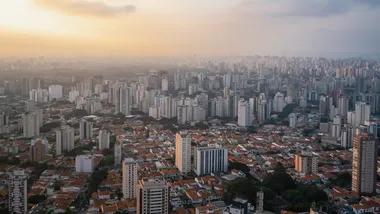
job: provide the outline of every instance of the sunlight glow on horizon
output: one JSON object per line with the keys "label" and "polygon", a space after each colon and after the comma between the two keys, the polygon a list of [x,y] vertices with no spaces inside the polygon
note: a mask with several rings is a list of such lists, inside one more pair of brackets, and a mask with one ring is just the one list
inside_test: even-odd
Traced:
{"label": "sunlight glow on horizon", "polygon": [[58,35],[62,36],[69,35],[75,36],[86,35],[82,32],[79,32],[77,24],[73,22],[69,23],[71,17],[63,17],[62,15],[42,9],[37,7],[29,0],[14,0],[10,1],[7,1],[6,5],[0,8],[0,29],[8,29],[12,31],[28,32],[40,34],[41,33],[47,35]]}
{"label": "sunlight glow on horizon", "polygon": [[0,54],[51,53],[95,53],[110,52],[141,55],[152,54],[188,55],[199,54],[215,55],[250,54],[276,54],[286,52],[349,52],[374,52],[379,50],[380,29],[377,22],[380,18],[380,4],[373,3],[373,7],[363,7],[365,3],[358,2],[349,4],[344,1],[334,4],[332,10],[324,10],[324,5],[334,0],[321,0],[314,4],[307,1],[291,0],[281,0],[275,1],[261,0],[117,0],[4,0],[0,10]]}

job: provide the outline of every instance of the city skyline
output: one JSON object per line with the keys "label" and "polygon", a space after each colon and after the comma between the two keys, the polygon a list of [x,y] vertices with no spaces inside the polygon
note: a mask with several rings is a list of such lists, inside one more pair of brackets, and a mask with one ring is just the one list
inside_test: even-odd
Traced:
{"label": "city skyline", "polygon": [[316,1],[282,0],[270,1],[256,0],[206,1],[180,1],[164,0],[159,2],[151,0],[138,1],[130,0],[112,0],[108,1],[86,0],[15,0],[6,2],[0,10],[0,34],[3,39],[0,43],[4,48],[0,56],[29,55],[68,55],[72,54],[83,55],[116,54],[129,56],[184,55],[232,55],[259,54],[333,56],[377,56],[380,30],[376,28],[376,21],[379,17],[380,3],[368,0],[364,1],[351,0],[345,1],[320,0]]}

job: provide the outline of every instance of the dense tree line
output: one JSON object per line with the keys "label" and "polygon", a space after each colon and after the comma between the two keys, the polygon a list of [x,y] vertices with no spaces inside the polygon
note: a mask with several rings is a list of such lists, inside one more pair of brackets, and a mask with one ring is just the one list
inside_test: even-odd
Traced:
{"label": "dense tree line", "polygon": [[[233,181],[229,184],[228,192],[224,196],[225,201],[231,202],[234,197],[241,197],[246,199],[250,202],[254,204],[256,203],[256,193],[260,190],[264,192],[264,209],[274,212],[274,208],[280,206],[285,208],[285,210],[297,212],[304,212],[309,210],[312,203],[314,202],[319,203],[325,203],[328,199],[327,194],[322,190],[313,185],[299,184],[295,182],[289,174],[287,174],[286,170],[281,164],[277,164],[273,173],[267,175],[262,182],[257,181],[247,178],[240,178]],[[232,163],[231,168],[235,168],[244,171],[249,170],[240,164]]]}
{"label": "dense tree line", "polygon": [[40,129],[40,132],[43,133],[47,133],[59,127],[60,127],[61,123],[59,122],[50,122],[52,123],[47,123],[43,125]]}

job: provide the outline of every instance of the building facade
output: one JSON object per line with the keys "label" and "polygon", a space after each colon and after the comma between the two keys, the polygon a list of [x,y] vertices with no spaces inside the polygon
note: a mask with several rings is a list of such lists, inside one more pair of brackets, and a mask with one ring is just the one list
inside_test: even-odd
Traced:
{"label": "building facade", "polygon": [[114,162],[115,166],[120,165],[122,160],[122,145],[119,140],[117,140],[114,147]]}
{"label": "building facade", "polygon": [[13,214],[15,213],[19,214],[23,214],[27,213],[27,176],[23,170],[19,171],[15,171],[10,175],[8,188],[9,194],[8,201],[8,205],[9,213]]}
{"label": "building facade", "polygon": [[122,167],[122,185],[123,197],[126,199],[135,199],[136,197],[136,187],[138,178],[137,169],[137,165],[136,161],[132,158],[126,158],[123,160]]}
{"label": "building facade", "polygon": [[23,136],[26,137],[30,138],[31,137],[36,137],[40,135],[40,115],[35,112],[29,112],[31,113],[26,113],[22,115],[23,125]]}
{"label": "building facade", "polygon": [[91,139],[93,136],[93,123],[86,120],[81,120],[80,125],[80,140],[89,139]]}
{"label": "building facade", "polygon": [[60,85],[53,85],[49,86],[49,100],[52,101],[54,99],[58,99],[62,98],[63,94],[63,87]]}
{"label": "building facade", "polygon": [[74,149],[74,128],[65,125],[60,128],[56,130],[56,155],[61,155],[63,152],[68,151],[72,151],[70,150]]}
{"label": "building facade", "polygon": [[317,174],[318,172],[318,157],[314,156],[311,154],[303,153],[305,154],[296,155],[295,158],[295,170],[301,173],[308,174]]}
{"label": "building facade", "polygon": [[94,157],[91,155],[78,155],[80,156],[76,156],[75,163],[76,168],[76,172],[91,173],[94,171],[95,166],[94,161]]}
{"label": "building facade", "polygon": [[377,165],[377,151],[378,147],[377,144],[377,140],[374,135],[366,132],[362,132],[354,138],[353,152],[352,173],[352,191],[358,194],[371,194],[376,192],[376,187]]}
{"label": "building facade", "polygon": [[298,127],[297,126],[297,113],[291,113],[289,116],[289,127],[294,128]]}
{"label": "building facade", "polygon": [[186,135],[182,135],[178,133],[176,135],[176,149],[175,164],[177,168],[178,168],[180,172],[185,174],[191,172],[191,137]]}
{"label": "building facade", "polygon": [[239,101],[238,106],[238,125],[243,127],[252,126],[252,122],[253,118],[251,118],[252,114],[251,112],[252,112],[250,105],[247,101],[243,101],[245,100],[243,99]]}
{"label": "building facade", "polygon": [[139,180],[137,186],[137,214],[169,214],[169,187],[164,179],[145,179],[143,180]]}
{"label": "building facade", "polygon": [[194,172],[199,176],[208,174],[216,172],[227,172],[228,170],[228,149],[224,148],[223,148],[219,145],[209,145],[209,147],[199,147],[195,148],[194,155]]}
{"label": "building facade", "polygon": [[46,139],[33,139],[31,142],[31,144],[29,152],[29,160],[33,162],[37,162],[45,160],[45,156],[48,151],[48,143]]}
{"label": "building facade", "polygon": [[99,150],[108,149],[110,148],[110,132],[106,129],[102,129],[104,130],[99,131],[99,147],[98,145]]}

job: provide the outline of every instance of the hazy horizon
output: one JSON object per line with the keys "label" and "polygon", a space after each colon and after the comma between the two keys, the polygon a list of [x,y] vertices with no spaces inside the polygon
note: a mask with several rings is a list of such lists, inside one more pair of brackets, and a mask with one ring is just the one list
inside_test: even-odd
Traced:
{"label": "hazy horizon", "polygon": [[317,0],[313,1],[295,0],[210,0],[206,2],[198,0],[187,1],[161,0],[110,0],[106,1],[94,0],[14,0],[5,2],[0,9],[0,56],[61,55],[83,55],[88,56],[109,55],[134,56],[184,56],[199,55],[212,56],[268,54],[273,55],[304,55],[337,57],[372,56],[378,58],[380,54],[380,28],[377,22],[380,18],[380,1],[366,0]]}

